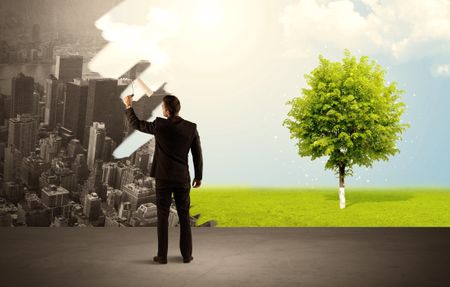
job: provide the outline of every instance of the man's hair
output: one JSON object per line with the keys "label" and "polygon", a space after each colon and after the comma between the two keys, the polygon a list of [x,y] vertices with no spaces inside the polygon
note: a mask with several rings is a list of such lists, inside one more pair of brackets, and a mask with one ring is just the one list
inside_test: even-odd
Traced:
{"label": "man's hair", "polygon": [[172,116],[177,115],[181,108],[181,105],[179,99],[175,96],[170,94],[163,96],[163,102],[165,107],[168,111],[171,117]]}

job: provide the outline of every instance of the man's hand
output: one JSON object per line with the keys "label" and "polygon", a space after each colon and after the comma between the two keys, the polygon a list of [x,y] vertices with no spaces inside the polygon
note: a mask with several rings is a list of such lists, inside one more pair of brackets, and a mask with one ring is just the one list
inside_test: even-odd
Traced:
{"label": "man's hand", "polygon": [[129,96],[125,96],[123,99],[123,102],[126,108],[127,109],[131,107],[132,105],[132,99],[131,95],[127,95]]}
{"label": "man's hand", "polygon": [[194,179],[192,184],[193,188],[197,188],[201,186],[201,180],[197,179]]}

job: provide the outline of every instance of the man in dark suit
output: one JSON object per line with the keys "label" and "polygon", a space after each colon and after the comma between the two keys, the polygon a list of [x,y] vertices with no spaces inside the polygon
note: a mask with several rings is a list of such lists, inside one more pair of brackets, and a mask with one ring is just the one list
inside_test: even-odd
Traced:
{"label": "man in dark suit", "polygon": [[138,119],[132,107],[132,100],[131,96],[124,97],[123,101],[126,107],[125,112],[131,126],[135,129],[155,136],[155,150],[151,167],[150,176],[155,178],[156,188],[158,247],[158,254],[152,259],[162,264],[167,264],[168,240],[168,218],[173,192],[180,224],[180,240],[179,245],[184,264],[193,260],[192,251],[192,240],[189,211],[190,205],[190,194],[191,180],[188,165],[188,154],[191,149],[194,166],[194,176],[192,187],[197,188],[201,186],[203,164],[200,140],[196,124],[181,118],[178,114],[181,106],[178,98],[172,95],[165,95],[163,99],[162,107],[164,118],[158,117],[151,122]]}

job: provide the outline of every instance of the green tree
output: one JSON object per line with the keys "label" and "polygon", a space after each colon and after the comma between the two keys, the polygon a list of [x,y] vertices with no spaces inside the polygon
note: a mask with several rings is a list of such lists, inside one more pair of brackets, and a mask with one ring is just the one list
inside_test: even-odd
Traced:
{"label": "green tree", "polygon": [[401,95],[405,91],[397,89],[397,82],[386,83],[385,78],[386,71],[377,63],[366,56],[361,56],[359,62],[346,48],[342,62],[333,62],[319,55],[319,64],[311,73],[305,75],[306,81],[309,88],[302,88],[302,96],[294,98],[287,102],[291,109],[283,123],[290,131],[291,139],[297,139],[298,154],[303,157],[310,156],[312,160],[322,157],[329,157],[324,168],[335,171],[339,178],[339,190],[340,208],[345,208],[345,177],[353,174],[352,169],[355,165],[360,166],[371,167],[374,161],[381,160],[387,161],[389,157],[399,152],[396,141],[401,139],[401,134],[409,125],[400,123],[400,119],[405,109],[405,105],[401,100]]}

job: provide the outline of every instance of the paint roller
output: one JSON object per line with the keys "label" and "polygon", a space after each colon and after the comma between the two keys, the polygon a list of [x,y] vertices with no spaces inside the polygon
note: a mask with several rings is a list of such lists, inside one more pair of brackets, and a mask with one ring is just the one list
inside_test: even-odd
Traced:
{"label": "paint roller", "polygon": [[[138,78],[135,80],[137,83],[149,98],[151,96],[155,93],[139,78]],[[132,81],[132,86],[133,92],[131,96],[132,98],[134,95],[134,88],[133,83]]]}

